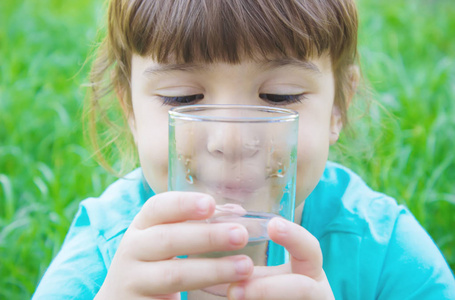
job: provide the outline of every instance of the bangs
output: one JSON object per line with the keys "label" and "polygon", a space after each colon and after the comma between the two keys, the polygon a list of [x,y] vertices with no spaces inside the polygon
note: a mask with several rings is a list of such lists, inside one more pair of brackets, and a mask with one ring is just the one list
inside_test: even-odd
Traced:
{"label": "bangs", "polygon": [[[326,54],[330,56],[335,82],[334,104],[339,107],[343,124],[347,124],[347,104],[355,89],[352,79],[351,65],[357,60],[357,11],[353,0],[109,0],[107,34],[97,49],[97,53],[90,74],[90,95],[84,116],[87,121],[87,131],[98,161],[109,170],[120,161],[125,168],[137,165],[137,149],[127,125],[133,113],[131,86],[131,59],[133,54],[151,58],[160,63],[209,63],[220,62],[236,64],[248,59],[256,61],[285,58],[293,58],[304,61]],[[112,101],[114,97],[119,101]]]}
{"label": "bangs", "polygon": [[355,5],[350,1],[329,0],[323,1],[287,0],[280,1],[272,0],[136,0],[124,1],[111,5],[109,28],[111,43],[120,48],[119,52],[149,56],[161,63],[166,63],[170,60],[183,63],[200,62],[219,62],[238,63],[244,58],[256,59],[276,57],[292,57],[303,60],[328,52],[332,59],[336,61],[343,57],[352,62],[356,54],[357,20]]}

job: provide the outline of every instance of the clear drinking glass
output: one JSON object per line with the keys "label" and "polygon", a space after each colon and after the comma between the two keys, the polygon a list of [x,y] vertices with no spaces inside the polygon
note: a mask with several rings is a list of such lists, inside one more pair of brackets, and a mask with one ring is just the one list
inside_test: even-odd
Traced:
{"label": "clear drinking glass", "polygon": [[298,113],[292,110],[274,107],[237,105],[192,105],[172,108],[169,112],[169,167],[168,188],[172,191],[197,191],[212,195],[216,201],[216,209],[213,217],[205,221],[209,223],[222,222],[236,222],[245,226],[249,234],[249,244],[239,251],[210,253],[200,256],[207,257],[218,257],[242,253],[250,256],[256,265],[277,265],[285,263],[289,258],[285,249],[269,240],[267,233],[267,224],[270,219],[277,216],[293,221],[294,216],[298,129]]}

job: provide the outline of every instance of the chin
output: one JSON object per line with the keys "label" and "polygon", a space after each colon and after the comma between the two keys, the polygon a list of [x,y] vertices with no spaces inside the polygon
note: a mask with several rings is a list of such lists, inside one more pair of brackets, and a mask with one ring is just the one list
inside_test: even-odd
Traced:
{"label": "chin", "polygon": [[158,174],[148,171],[143,168],[143,173],[146,180],[149,186],[153,191],[156,194],[162,193],[168,191],[168,187],[167,180],[168,176],[167,171],[165,172],[161,172]]}

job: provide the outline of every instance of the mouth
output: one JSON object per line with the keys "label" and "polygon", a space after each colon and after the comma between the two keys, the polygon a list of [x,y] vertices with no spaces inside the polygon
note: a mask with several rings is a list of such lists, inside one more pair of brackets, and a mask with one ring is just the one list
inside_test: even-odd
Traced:
{"label": "mouth", "polygon": [[224,182],[212,185],[208,185],[212,187],[213,195],[225,200],[230,203],[234,203],[241,204],[251,198],[260,187],[257,185],[249,184],[246,182]]}

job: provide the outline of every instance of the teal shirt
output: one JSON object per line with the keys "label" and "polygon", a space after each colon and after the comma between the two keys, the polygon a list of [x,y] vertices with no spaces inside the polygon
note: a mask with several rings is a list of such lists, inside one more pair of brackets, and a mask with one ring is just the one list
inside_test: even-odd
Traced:
{"label": "teal shirt", "polygon": [[[319,240],[324,259],[323,266],[336,299],[385,299],[389,300],[418,299],[455,299],[455,279],[450,269],[434,242],[406,208],[397,204],[394,199],[370,189],[355,173],[340,165],[328,162],[319,183],[305,202],[301,224]],[[141,168],[137,169],[124,178],[115,182],[98,198],[89,198],[82,202],[60,251],[54,259],[43,277],[32,299],[93,299],[103,282],[118,246],[127,228],[144,203],[153,193],[143,179]],[[182,300],[187,297],[182,292]]]}

